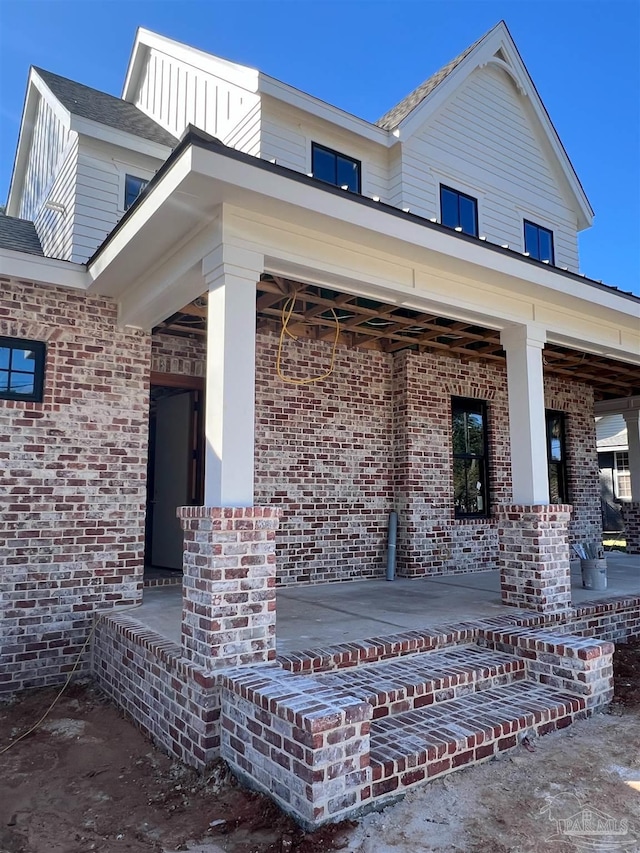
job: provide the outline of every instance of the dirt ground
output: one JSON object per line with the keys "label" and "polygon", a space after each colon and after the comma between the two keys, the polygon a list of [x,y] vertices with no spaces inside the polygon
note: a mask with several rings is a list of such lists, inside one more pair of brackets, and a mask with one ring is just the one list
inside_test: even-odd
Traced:
{"label": "dirt ground", "polygon": [[[616,697],[610,712],[535,741],[531,752],[522,747],[507,756],[436,781],[381,811],[310,834],[303,833],[267,799],[239,788],[220,763],[202,777],[176,763],[154,747],[90,684],[71,684],[41,728],[0,756],[0,853],[175,853],[326,853],[337,850],[359,853],[522,853],[589,851],[640,851],[640,642],[619,647],[615,656]],[[56,694],[48,690],[24,694],[8,705],[0,706],[0,750],[39,719]],[[576,815],[592,821],[585,826],[566,823]]]}

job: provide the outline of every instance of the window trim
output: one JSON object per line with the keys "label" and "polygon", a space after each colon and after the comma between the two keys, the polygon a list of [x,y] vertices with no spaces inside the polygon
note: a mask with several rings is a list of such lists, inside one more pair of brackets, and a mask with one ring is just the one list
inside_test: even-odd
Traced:
{"label": "window trim", "polygon": [[[462,197],[474,202],[474,215],[475,233],[471,234],[462,230],[457,233],[463,233],[476,238],[479,238],[479,207],[478,198],[448,185],[440,183],[439,188],[440,222],[443,226],[455,231],[457,227],[461,229],[460,218],[459,198]],[[458,197],[458,211],[457,226],[446,225],[443,221],[443,211],[442,194],[443,190],[456,194]]]}
{"label": "window trim", "polygon": [[[547,259],[542,259],[531,254],[531,252],[527,249],[526,234],[526,226],[529,225],[535,228],[539,231],[541,230],[546,232],[550,235],[551,249],[551,257],[548,262],[550,266],[555,266],[555,252],[554,231],[550,228],[523,217],[522,233],[523,237],[523,252],[527,253],[533,260],[537,260],[541,263],[545,263]],[[538,249],[539,251],[539,234],[538,236]]]}
{"label": "window trim", "polygon": [[[311,165],[310,172],[315,178],[314,169],[314,154],[315,150],[323,151],[336,157],[340,157],[357,165],[357,190],[355,191],[358,195],[362,195],[362,161],[335,149],[333,149],[323,144],[311,141]],[[332,186],[340,187],[341,185],[326,181],[322,181]],[[317,180],[323,180],[319,178]]]}
{"label": "window trim", "polygon": [[[46,344],[41,341],[37,341],[21,338],[15,338],[0,336],[0,347],[12,350],[26,350],[34,352],[33,391],[30,395],[13,392],[0,390],[0,400],[29,402],[34,403],[39,403],[43,401],[44,393],[44,383],[46,363]],[[9,380],[11,376],[11,366],[7,371]]]}
{"label": "window trim", "polygon": [[[566,421],[566,413],[558,410],[545,409],[545,436],[547,452],[549,486],[550,488],[550,469],[551,465],[557,465],[561,474],[562,484],[560,499],[562,505],[570,504],[569,481],[567,458]],[[558,418],[560,423],[562,460],[559,462],[551,459],[551,444],[549,426],[549,421],[553,418]]]}
{"label": "window trim", "polygon": [[[614,496],[616,500],[623,502],[628,502],[632,500],[631,492],[629,454],[628,450],[613,450],[613,476]],[[620,480],[622,475],[629,488],[624,490],[630,493],[627,495],[620,495]],[[626,456],[626,465],[622,468],[620,457]]]}
{"label": "window trim", "polygon": [[[451,458],[452,462],[451,473],[453,482],[454,467],[456,459],[482,459],[484,479],[482,494],[484,501],[484,507],[483,511],[475,513],[462,512],[455,507],[455,483],[452,495],[455,519],[488,519],[491,514],[491,490],[489,444],[488,413],[489,409],[487,401],[477,398],[468,397],[452,396],[450,405],[451,409]],[[463,411],[469,410],[463,404],[471,404],[476,410],[480,409],[483,421],[483,455],[473,454],[456,454],[453,444],[453,418],[457,408]]]}

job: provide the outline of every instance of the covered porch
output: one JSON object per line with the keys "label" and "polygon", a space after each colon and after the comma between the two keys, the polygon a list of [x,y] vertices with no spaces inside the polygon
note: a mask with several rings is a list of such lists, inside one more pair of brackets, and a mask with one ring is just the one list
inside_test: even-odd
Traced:
{"label": "covered porch", "polygon": [[[397,578],[392,582],[370,579],[360,581],[278,588],[277,593],[276,650],[279,656],[303,650],[320,650],[339,644],[439,626],[512,616],[527,617],[532,613],[515,608],[505,608],[501,601],[499,572],[495,570],[457,575],[416,579]],[[607,554],[607,590],[600,591],[583,588],[579,560],[571,563],[571,606],[576,609],[595,607],[603,602],[640,597],[640,556],[613,551]],[[181,643],[182,585],[176,584],[145,590],[143,605],[129,612],[140,624],[177,644]]]}

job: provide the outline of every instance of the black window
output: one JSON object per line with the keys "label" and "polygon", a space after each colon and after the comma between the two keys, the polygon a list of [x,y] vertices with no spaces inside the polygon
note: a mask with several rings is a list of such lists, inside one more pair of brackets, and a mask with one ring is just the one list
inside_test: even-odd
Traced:
{"label": "black window", "polygon": [[565,504],[569,503],[567,483],[566,449],[565,432],[565,416],[562,412],[546,411],[546,429],[550,504]]}
{"label": "black window", "polygon": [[45,344],[40,342],[0,337],[0,399],[38,402],[42,401],[45,357]]}
{"label": "black window", "polygon": [[525,220],[524,223],[524,235],[525,251],[533,258],[554,264],[553,233],[547,229]]}
{"label": "black window", "polygon": [[125,177],[125,187],[124,210],[128,210],[133,204],[140,194],[145,188],[149,182],[145,179],[132,175],[127,174]]}
{"label": "black window", "polygon": [[478,236],[477,199],[447,187],[440,185],[441,220],[442,224],[473,236]]}
{"label": "black window", "polygon": [[489,513],[488,486],[487,415],[486,403],[480,400],[453,397],[452,403],[453,482],[454,486],[454,505],[456,517],[486,517]]}
{"label": "black window", "polygon": [[361,162],[337,152],[312,142],[312,173],[314,177],[336,186],[345,187],[352,192],[361,193]]}

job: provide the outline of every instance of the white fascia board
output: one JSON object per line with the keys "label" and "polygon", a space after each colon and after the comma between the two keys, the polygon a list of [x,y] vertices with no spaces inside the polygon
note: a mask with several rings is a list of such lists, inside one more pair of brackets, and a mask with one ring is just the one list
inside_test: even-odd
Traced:
{"label": "white fascia board", "polygon": [[597,401],[594,405],[594,412],[596,415],[615,414],[621,414],[628,411],[640,410],[640,396],[631,396],[612,400]]}
{"label": "white fascia board", "polygon": [[[455,235],[393,214],[350,198],[312,186],[300,180],[288,179],[262,168],[258,171],[253,165],[201,148],[193,147],[193,169],[225,183],[293,204],[305,210],[328,216],[342,223],[354,225],[378,234],[385,239],[395,239],[415,247],[433,250],[458,261],[464,261],[491,272],[500,273],[519,280],[535,289],[539,287],[580,300],[583,310],[588,312],[598,308],[610,309],[635,319],[640,311],[640,304],[612,291],[589,286],[587,282],[576,281],[547,266],[530,263],[516,256],[491,249],[480,241],[462,239]],[[398,244],[397,254],[402,255],[405,250]]]}
{"label": "white fascia board", "polygon": [[140,74],[149,50],[156,49],[172,57],[193,67],[221,78],[250,92],[258,92],[258,71],[248,66],[240,65],[143,28],[138,28],[123,88],[122,99],[133,103],[136,97]]}
{"label": "white fascia board", "polygon": [[163,179],[153,186],[149,196],[141,200],[128,218],[122,224],[104,248],[93,261],[89,261],[88,270],[92,286],[100,276],[118,257],[126,248],[129,243],[171,196],[191,170],[192,148],[187,148],[173,164]]}
{"label": "white fascia board", "polygon": [[16,279],[36,282],[40,284],[86,290],[91,282],[90,278],[84,265],[74,263],[6,249],[0,249],[0,274]]}
{"label": "white fascia board", "polygon": [[71,130],[88,137],[94,138],[122,148],[140,153],[165,161],[171,153],[172,149],[165,145],[148,140],[138,136],[86,118],[72,115],[70,124]]}
{"label": "white fascia board", "polygon": [[397,141],[388,131],[338,108],[281,81],[261,73],[259,73],[259,93],[266,95],[303,111],[313,116],[330,122],[340,128],[347,130],[376,143],[389,147]]}
{"label": "white fascia board", "polygon": [[399,138],[405,140],[420,130],[427,120],[450,99],[469,76],[478,68],[493,62],[504,68],[505,63],[494,60],[494,54],[501,49],[512,65],[509,74],[523,96],[527,98],[542,129],[564,177],[579,207],[579,230],[589,227],[593,221],[594,213],[574,168],[562,144],[530,76],[504,23],[500,22],[458,65],[398,126]]}
{"label": "white fascia board", "polygon": [[71,117],[69,111],[62,105],[42,79],[34,68],[30,68],[25,101],[21,122],[15,161],[11,180],[7,206],[7,215],[18,216],[23,183],[29,159],[33,129],[39,101],[41,97],[45,99],[54,114],[66,128],[70,128]]}

